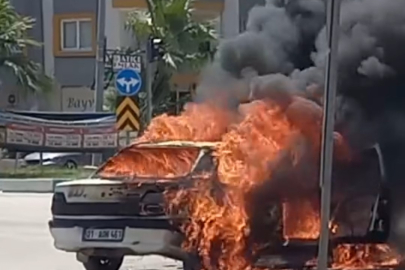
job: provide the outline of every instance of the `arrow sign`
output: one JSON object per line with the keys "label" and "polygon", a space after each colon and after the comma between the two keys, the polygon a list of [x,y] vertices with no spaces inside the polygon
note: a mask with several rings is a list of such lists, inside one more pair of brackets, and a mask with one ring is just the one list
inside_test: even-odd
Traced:
{"label": "arrow sign", "polygon": [[133,96],[129,97],[119,96],[117,99],[116,115],[117,119],[116,126],[118,130],[123,131],[139,131],[141,127],[140,114],[140,110],[137,104],[137,97]]}
{"label": "arrow sign", "polygon": [[130,69],[124,69],[119,72],[118,73],[116,77],[115,84],[119,95],[124,96],[133,96],[137,94],[138,94],[141,89],[142,85],[142,79],[140,75],[137,70],[128,68]]}
{"label": "arrow sign", "polygon": [[120,118],[117,122],[117,126],[119,130],[128,131],[134,131],[132,130],[138,131],[140,130],[140,126],[139,122],[136,118],[130,111],[126,111]]}

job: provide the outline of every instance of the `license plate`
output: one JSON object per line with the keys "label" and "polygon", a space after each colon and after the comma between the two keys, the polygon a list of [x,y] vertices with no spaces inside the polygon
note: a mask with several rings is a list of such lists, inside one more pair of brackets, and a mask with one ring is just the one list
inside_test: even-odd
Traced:
{"label": "license plate", "polygon": [[124,234],[124,230],[122,229],[100,229],[88,228],[83,231],[83,240],[86,241],[106,241],[119,242],[123,240]]}

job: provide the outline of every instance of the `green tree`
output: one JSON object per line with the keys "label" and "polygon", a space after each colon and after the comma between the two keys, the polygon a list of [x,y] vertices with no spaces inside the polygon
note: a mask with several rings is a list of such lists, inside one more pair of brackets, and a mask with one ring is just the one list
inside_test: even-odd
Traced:
{"label": "green tree", "polygon": [[116,105],[117,96],[116,89],[112,87],[108,87],[104,92],[104,96],[103,109],[104,111],[113,112],[115,111]]}
{"label": "green tree", "polygon": [[26,53],[28,47],[34,46],[34,47],[42,45],[34,40],[28,37],[28,31],[34,26],[35,20],[29,17],[22,16],[17,13],[11,4],[9,0],[0,0],[0,67],[1,67],[10,71],[14,74],[19,84],[27,91],[33,93],[39,93],[51,90],[53,85],[53,80],[44,74],[41,65],[29,59]]}
{"label": "green tree", "polygon": [[135,11],[129,14],[127,22],[127,28],[131,30],[136,36],[139,46],[143,43],[150,37],[161,39],[163,43],[164,54],[158,63],[152,86],[154,110],[155,115],[167,110],[167,104],[170,103],[171,95],[169,80],[175,72],[180,72],[184,70],[191,71],[199,71],[211,58],[214,52],[210,46],[218,39],[214,29],[213,23],[209,21],[203,22],[195,20],[191,0],[147,0],[147,11]]}

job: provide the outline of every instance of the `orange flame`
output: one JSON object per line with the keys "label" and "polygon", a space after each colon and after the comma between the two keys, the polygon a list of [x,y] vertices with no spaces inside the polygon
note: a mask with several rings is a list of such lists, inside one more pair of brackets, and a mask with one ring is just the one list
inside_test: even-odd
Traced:
{"label": "orange flame", "polygon": [[191,169],[192,161],[195,160],[198,154],[198,149],[146,149],[147,151],[137,148],[139,149],[132,149],[123,152],[107,162],[100,175],[103,177],[117,177],[121,176],[126,177],[155,177],[168,178],[182,176],[188,173]]}
{"label": "orange flame", "polygon": [[316,209],[313,204],[309,201],[294,201],[292,202],[288,202],[283,204],[284,218],[284,236],[288,239],[318,239],[320,232],[320,222],[319,209]]}
{"label": "orange flame", "polygon": [[341,245],[334,249],[333,254],[334,263],[333,264],[333,268],[340,269],[350,268],[351,269],[373,269],[379,267],[390,267],[398,265],[400,260],[399,256],[387,245],[383,244],[360,244],[354,245],[344,244],[346,245]]}
{"label": "orange flame", "polygon": [[142,137],[138,139],[138,142],[163,141],[174,140],[201,141],[220,141],[222,136],[227,130],[228,126],[233,120],[234,115],[226,110],[219,109],[218,107],[208,104],[198,104],[190,103],[185,106],[184,112],[180,117],[174,116],[162,115],[154,118]]}
{"label": "orange flame", "polygon": [[[232,113],[203,105],[189,104],[184,115],[177,117],[162,116],[155,121],[141,140],[220,140],[221,143],[215,152],[215,156],[218,168],[218,182],[226,187],[222,190],[223,194],[212,196],[213,184],[208,178],[198,184],[198,192],[182,191],[176,195],[177,199],[171,200],[171,204],[187,205],[191,221],[183,228],[187,237],[185,245],[188,249],[198,250],[199,254],[202,258],[204,269],[210,269],[214,264],[220,269],[245,269],[249,266],[245,254],[247,246],[246,242],[249,234],[248,215],[245,208],[245,196],[253,187],[270,178],[269,162],[276,159],[281,150],[289,147],[296,132],[280,109],[270,102],[259,101],[241,106],[239,112]],[[208,112],[208,118],[200,116]]]}
{"label": "orange flame", "polygon": [[[178,191],[174,194],[168,194],[168,206],[173,211],[188,211],[189,222],[183,225],[182,229],[187,238],[183,246],[189,251],[198,252],[204,269],[233,270],[252,270],[249,257],[253,252],[248,239],[250,234],[249,214],[247,207],[247,194],[273,175],[269,164],[279,159],[281,151],[286,150],[293,160],[301,158],[294,147],[297,138],[305,137],[309,140],[315,152],[319,150],[319,135],[322,113],[315,105],[299,98],[293,100],[292,106],[283,111],[272,102],[261,100],[239,106],[238,112],[219,108],[210,104],[188,104],[183,114],[177,117],[164,115],[155,118],[138,142],[151,142],[173,140],[204,141],[216,141],[220,142],[214,153],[217,170],[217,176],[201,175],[196,189]],[[166,177],[182,175],[189,171],[196,156],[197,152],[154,151],[148,150],[146,154],[138,150],[117,157],[105,166],[102,172],[108,175],[126,175],[147,176],[152,174],[159,177]],[[283,233],[285,238],[296,238],[315,239],[319,237],[319,222],[318,207],[309,201],[296,200],[283,203],[284,222]],[[353,247],[341,246],[334,250],[334,256],[338,262],[333,266],[343,268],[348,266],[363,265],[375,256],[364,256],[367,252],[362,253],[360,265],[357,260],[359,248],[353,253]],[[345,146],[341,137],[335,133],[337,146]],[[340,157],[348,155],[346,151],[336,151]],[[336,224],[330,224],[332,233],[336,232]],[[371,250],[367,246],[363,250]]]}

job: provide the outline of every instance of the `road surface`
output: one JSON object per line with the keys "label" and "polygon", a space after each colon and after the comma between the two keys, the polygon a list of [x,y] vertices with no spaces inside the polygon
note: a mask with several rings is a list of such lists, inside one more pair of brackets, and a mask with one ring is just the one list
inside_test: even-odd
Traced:
{"label": "road surface", "polygon": [[[51,195],[47,194],[9,194],[0,192],[0,270],[83,270],[82,266],[76,260],[74,254],[57,251],[53,246],[52,239],[47,227],[47,222],[50,217],[50,205]],[[155,270],[159,269],[176,270],[181,269],[180,264],[175,261],[157,256],[149,256],[145,257],[131,257],[126,259],[122,269],[125,270]]]}

